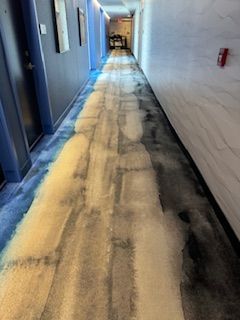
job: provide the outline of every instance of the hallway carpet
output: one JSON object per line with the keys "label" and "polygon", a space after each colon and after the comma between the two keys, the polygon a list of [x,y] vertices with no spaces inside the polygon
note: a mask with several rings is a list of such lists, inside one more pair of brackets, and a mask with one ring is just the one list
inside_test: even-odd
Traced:
{"label": "hallway carpet", "polygon": [[230,244],[190,166],[178,145],[146,80],[133,58],[124,51],[113,51],[95,85],[94,91],[88,99],[75,124],[75,133],[68,140],[46,176],[29,210],[19,225],[15,234],[2,254],[0,274],[0,320],[54,319],[59,320],[184,320],[236,320],[240,318],[240,263]]}

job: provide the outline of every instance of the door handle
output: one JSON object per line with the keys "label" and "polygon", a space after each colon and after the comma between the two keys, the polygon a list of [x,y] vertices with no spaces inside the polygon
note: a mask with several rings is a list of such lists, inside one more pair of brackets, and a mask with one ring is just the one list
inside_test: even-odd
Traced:
{"label": "door handle", "polygon": [[25,64],[25,68],[30,71],[32,71],[35,67],[35,65],[34,65],[30,62],[27,64]]}

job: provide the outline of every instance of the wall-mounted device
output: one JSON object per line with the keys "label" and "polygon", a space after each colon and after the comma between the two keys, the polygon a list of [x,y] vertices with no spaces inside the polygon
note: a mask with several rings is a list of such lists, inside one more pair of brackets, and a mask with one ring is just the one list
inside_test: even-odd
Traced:
{"label": "wall-mounted device", "polygon": [[219,52],[218,59],[217,63],[219,67],[223,68],[224,67],[226,63],[229,50],[228,48],[221,48]]}
{"label": "wall-mounted device", "polygon": [[42,35],[46,35],[47,33],[47,29],[45,24],[39,24],[40,34]]}

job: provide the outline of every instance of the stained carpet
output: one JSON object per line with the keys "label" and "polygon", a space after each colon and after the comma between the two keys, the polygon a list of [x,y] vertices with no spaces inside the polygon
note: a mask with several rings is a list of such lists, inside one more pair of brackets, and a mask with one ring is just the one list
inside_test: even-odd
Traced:
{"label": "stained carpet", "polygon": [[144,76],[138,67],[134,58],[124,51],[114,51],[108,60],[75,124],[74,133],[70,136],[45,177],[27,213],[19,224],[15,233],[3,252],[1,259],[0,286],[0,319],[91,320],[126,320],[130,319],[149,320],[238,320],[240,312],[240,266],[239,261],[187,160],[170,130],[159,105]]}

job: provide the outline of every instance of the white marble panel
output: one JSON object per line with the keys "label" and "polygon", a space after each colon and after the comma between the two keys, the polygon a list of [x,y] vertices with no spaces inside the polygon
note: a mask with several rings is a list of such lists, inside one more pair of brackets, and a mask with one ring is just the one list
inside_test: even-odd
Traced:
{"label": "white marble panel", "polygon": [[[198,166],[215,197],[239,238],[240,238],[240,0],[234,0],[149,0],[145,1],[143,30],[142,67],[150,83],[176,130]],[[230,51],[226,66],[222,69],[217,66],[217,57],[220,47],[228,47]]]}

